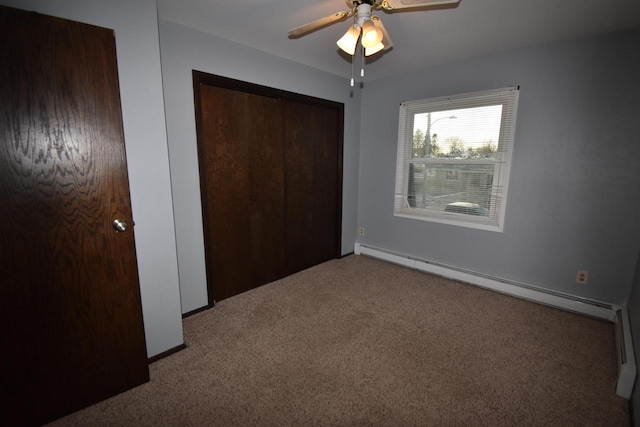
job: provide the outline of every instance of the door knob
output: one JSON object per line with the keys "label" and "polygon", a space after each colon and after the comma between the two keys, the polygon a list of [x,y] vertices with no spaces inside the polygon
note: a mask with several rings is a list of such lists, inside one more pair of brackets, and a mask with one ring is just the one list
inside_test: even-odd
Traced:
{"label": "door knob", "polygon": [[112,225],[116,232],[123,232],[127,230],[128,226],[127,222],[123,220],[119,219],[115,219],[112,224]]}

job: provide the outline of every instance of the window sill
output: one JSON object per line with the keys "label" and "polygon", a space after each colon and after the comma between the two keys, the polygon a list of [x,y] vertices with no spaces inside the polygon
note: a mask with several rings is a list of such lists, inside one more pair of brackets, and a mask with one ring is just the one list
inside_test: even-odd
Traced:
{"label": "window sill", "polygon": [[423,221],[433,222],[443,224],[489,231],[496,232],[503,232],[502,224],[498,224],[494,221],[488,220],[484,220],[479,219],[475,221],[466,219],[470,215],[448,214],[428,216],[413,213],[410,211],[405,211],[403,212],[394,212],[394,216],[397,217]]}

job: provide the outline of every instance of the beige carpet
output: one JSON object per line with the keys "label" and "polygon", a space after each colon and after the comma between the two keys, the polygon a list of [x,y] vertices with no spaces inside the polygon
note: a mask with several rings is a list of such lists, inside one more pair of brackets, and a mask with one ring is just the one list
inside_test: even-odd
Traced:
{"label": "beige carpet", "polygon": [[355,255],[332,261],[219,303],[214,308],[185,319],[184,326],[187,349],[150,365],[151,382],[58,421],[54,425],[183,426],[532,426],[629,426],[628,402],[614,394],[615,354],[612,324],[550,308],[368,258]]}

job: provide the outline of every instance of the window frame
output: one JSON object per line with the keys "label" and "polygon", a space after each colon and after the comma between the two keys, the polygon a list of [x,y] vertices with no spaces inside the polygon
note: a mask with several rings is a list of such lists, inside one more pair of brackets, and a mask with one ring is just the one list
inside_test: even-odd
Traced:
{"label": "window frame", "polygon": [[[406,102],[400,103],[396,173],[396,184],[394,202],[394,216],[399,217],[499,232],[503,231],[514,141],[517,110],[519,98],[519,86],[502,88]],[[412,158],[415,115],[450,110],[488,106],[503,105],[499,136],[495,159],[457,159],[436,157]],[[467,165],[491,165],[493,169],[493,178],[491,188],[489,217],[474,215],[440,211],[418,207],[411,207],[409,201],[409,177],[410,165],[424,165],[425,174],[428,164]]]}

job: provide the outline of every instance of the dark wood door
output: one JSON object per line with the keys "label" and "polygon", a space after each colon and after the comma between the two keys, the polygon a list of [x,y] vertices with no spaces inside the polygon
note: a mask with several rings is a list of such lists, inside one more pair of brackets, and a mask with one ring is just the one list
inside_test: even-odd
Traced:
{"label": "dark wood door", "polygon": [[343,108],[342,104],[194,71],[194,89],[198,138],[198,148],[209,300],[210,304],[320,263],[340,256]]}
{"label": "dark wood door", "polygon": [[283,277],[285,257],[284,235],[284,193],[283,120],[280,100],[208,85],[200,85],[201,111],[201,134],[203,143],[199,144],[202,200],[205,215],[204,220],[208,273],[213,281],[213,298],[218,301]]}
{"label": "dark wood door", "polygon": [[286,267],[287,275],[321,263],[336,257],[336,247],[339,247],[339,234],[335,232],[339,226],[340,214],[339,169],[339,111],[333,108],[296,102],[287,101],[283,103],[285,122],[285,155],[286,201],[285,211],[287,220],[286,235],[287,260]]}
{"label": "dark wood door", "polygon": [[[148,381],[148,373],[125,154],[113,31],[84,24],[0,6],[0,224],[0,336],[3,344],[0,353],[0,411],[3,423],[23,425],[44,423]],[[126,231],[117,233],[111,225],[116,218],[130,224]]]}

